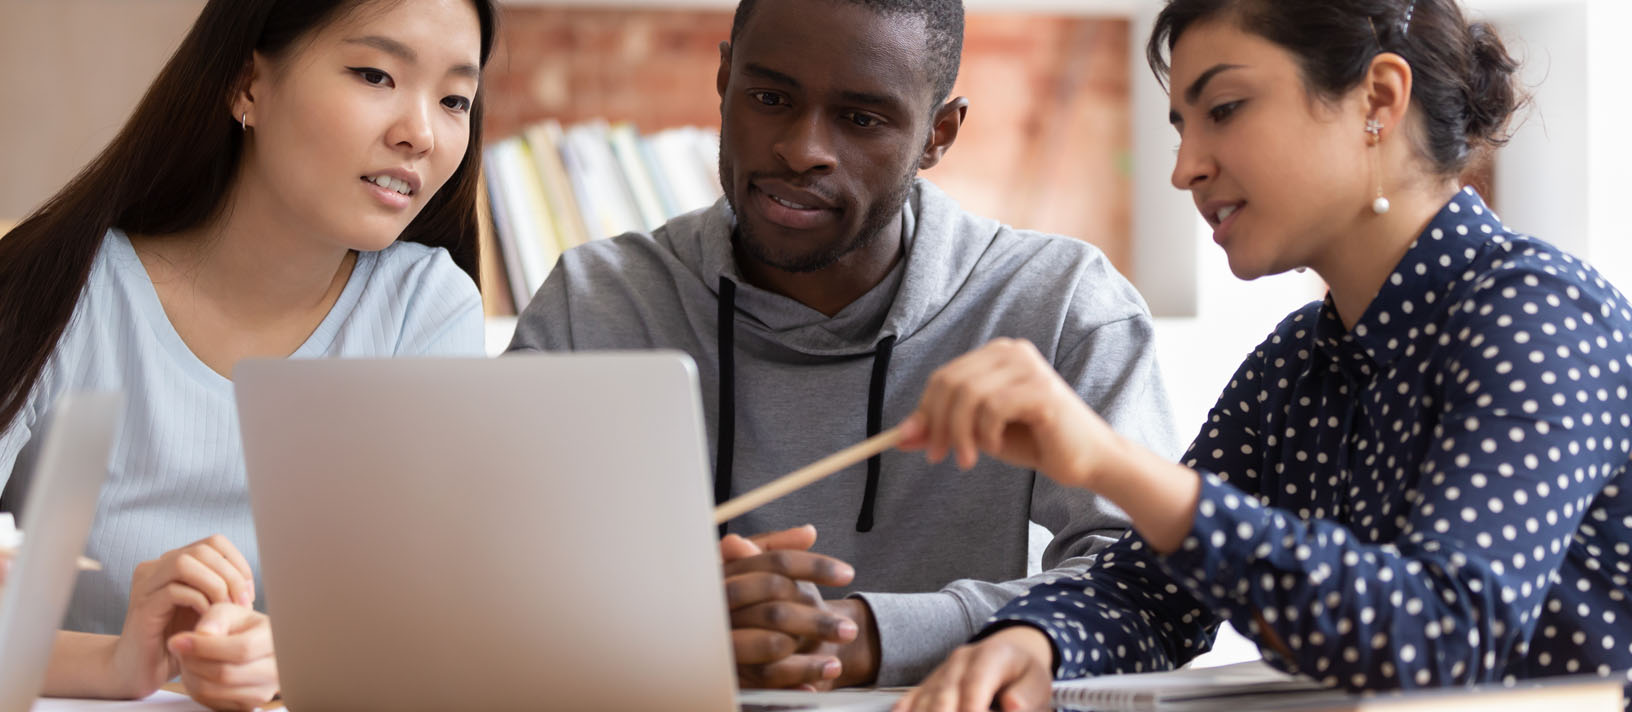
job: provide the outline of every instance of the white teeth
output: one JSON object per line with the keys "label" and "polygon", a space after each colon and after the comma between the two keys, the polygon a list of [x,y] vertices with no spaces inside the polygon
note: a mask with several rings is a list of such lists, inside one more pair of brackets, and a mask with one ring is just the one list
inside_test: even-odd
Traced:
{"label": "white teeth", "polygon": [[410,187],[405,181],[388,176],[380,175],[381,176],[365,177],[364,179],[384,188],[406,195],[412,195]]}
{"label": "white teeth", "polygon": [[1227,206],[1220,209],[1217,214],[1217,219],[1221,222],[1226,220],[1238,210],[1239,206]]}
{"label": "white teeth", "polygon": [[775,196],[770,196],[772,200],[784,206],[798,210],[812,210],[814,208],[784,200]]}

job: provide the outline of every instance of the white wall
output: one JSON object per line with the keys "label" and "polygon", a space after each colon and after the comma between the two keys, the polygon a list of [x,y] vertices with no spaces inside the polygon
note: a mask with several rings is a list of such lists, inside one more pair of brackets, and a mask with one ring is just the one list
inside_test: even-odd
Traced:
{"label": "white wall", "polygon": [[1632,95],[1627,91],[1632,84],[1626,77],[1627,30],[1632,27],[1632,3],[1627,0],[1595,0],[1588,9],[1586,45],[1587,105],[1587,204],[1588,258],[1615,284],[1626,290],[1632,290],[1632,219],[1627,212],[1632,191],[1632,139],[1626,125],[1632,114]]}
{"label": "white wall", "polygon": [[1522,79],[1533,95],[1533,106],[1521,116],[1511,143],[1500,152],[1493,202],[1504,220],[1515,229],[1540,236],[1577,255],[1588,253],[1587,141],[1587,47],[1584,40],[1589,12],[1585,2],[1571,6],[1526,9],[1501,15],[1497,21],[1504,35],[1512,38],[1509,49],[1523,61]]}

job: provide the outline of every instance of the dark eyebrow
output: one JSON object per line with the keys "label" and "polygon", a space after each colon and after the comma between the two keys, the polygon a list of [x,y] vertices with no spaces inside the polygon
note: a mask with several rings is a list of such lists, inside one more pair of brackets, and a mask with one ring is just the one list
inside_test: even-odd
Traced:
{"label": "dark eyebrow", "polygon": [[[345,43],[359,44],[375,48],[397,57],[410,63],[418,63],[418,54],[412,48],[401,42],[387,37],[375,35],[345,39]],[[474,64],[463,63],[450,67],[449,74],[467,77],[473,79],[480,79],[480,68]]]}
{"label": "dark eyebrow", "polygon": [[761,78],[787,85],[793,88],[800,88],[800,83],[791,76],[756,63],[750,62],[744,65],[744,72]]}
{"label": "dark eyebrow", "polygon": [[401,42],[383,36],[371,35],[367,36],[346,39],[345,43],[359,44],[375,48],[409,62],[417,62],[418,56],[414,50]]}
{"label": "dark eyebrow", "polygon": [[904,102],[898,98],[890,95],[851,91],[842,91],[839,96],[847,102],[878,107],[886,109],[897,109],[904,106]]}
{"label": "dark eyebrow", "polygon": [[1203,72],[1184,92],[1186,104],[1195,104],[1208,83],[1218,75],[1226,71],[1246,68],[1242,65],[1218,64]]}

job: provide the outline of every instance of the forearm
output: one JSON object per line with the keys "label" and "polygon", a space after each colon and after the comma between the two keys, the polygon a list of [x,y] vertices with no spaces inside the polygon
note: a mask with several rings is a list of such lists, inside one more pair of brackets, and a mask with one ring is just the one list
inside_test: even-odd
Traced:
{"label": "forearm", "polygon": [[1201,489],[1200,476],[1193,470],[1171,462],[1142,446],[1119,436],[1113,436],[1112,455],[1103,461],[1102,471],[1090,476],[1098,493],[1118,506],[1128,515],[1135,530],[1158,554],[1167,554],[1176,550],[1194,526],[1194,515]]}
{"label": "forearm", "polygon": [[1049,663],[1055,676],[1064,679],[1084,676],[1174,669],[1210,647],[1210,628],[1217,623],[1211,612],[1176,587],[1150,559],[1148,547],[1134,549],[1135,538],[1106,553],[1106,563],[1085,576],[1036,587],[1025,596],[999,611],[977,639],[1016,623],[1024,623],[1044,632],[1058,653]]}
{"label": "forearm", "polygon": [[49,697],[100,698],[122,699],[138,696],[139,691],[127,689],[113,672],[113,653],[118,640],[117,636],[61,631],[56,634],[48,665],[43,694]]}

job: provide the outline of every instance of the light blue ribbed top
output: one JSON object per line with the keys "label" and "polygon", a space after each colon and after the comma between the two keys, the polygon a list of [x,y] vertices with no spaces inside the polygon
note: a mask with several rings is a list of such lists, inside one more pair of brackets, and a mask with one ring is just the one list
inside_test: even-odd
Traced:
{"label": "light blue ribbed top", "polygon": [[[33,459],[36,427],[48,421],[51,406],[61,394],[76,390],[120,390],[126,394],[127,408],[115,446],[109,477],[101,492],[86,554],[104,563],[103,571],[81,573],[63,626],[68,629],[116,635],[122,627],[135,565],[217,532],[226,536],[244,553],[259,578],[258,554],[249,505],[239,426],[231,381],[212,370],[191,351],[168,320],[149,276],[124,232],[108,231],[71,321],[23,410],[0,436],[0,482],[6,485],[0,509],[14,510],[22,506]],[[379,252],[360,253],[346,286],[328,315],[291,357],[478,356],[483,354],[483,317],[478,289],[444,249],[400,241]],[[27,531],[29,512],[20,512],[20,526]]]}

